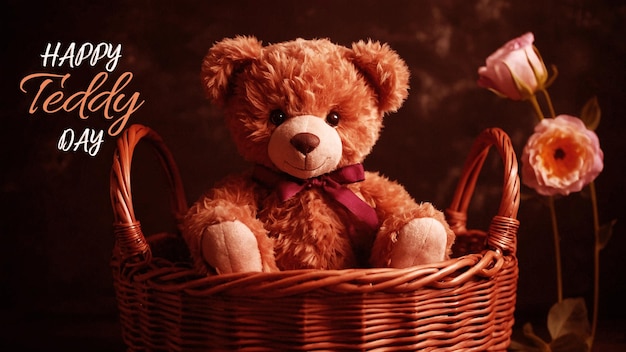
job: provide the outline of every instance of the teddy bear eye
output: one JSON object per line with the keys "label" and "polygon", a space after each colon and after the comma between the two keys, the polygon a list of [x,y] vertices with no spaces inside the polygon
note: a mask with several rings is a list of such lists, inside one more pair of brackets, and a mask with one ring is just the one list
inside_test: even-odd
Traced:
{"label": "teddy bear eye", "polygon": [[278,109],[271,111],[270,114],[269,118],[271,123],[277,126],[281,124],[287,119],[287,115],[282,110]]}
{"label": "teddy bear eye", "polygon": [[326,117],[326,121],[330,126],[335,127],[339,124],[340,119],[340,115],[338,113],[334,112],[330,112]]}

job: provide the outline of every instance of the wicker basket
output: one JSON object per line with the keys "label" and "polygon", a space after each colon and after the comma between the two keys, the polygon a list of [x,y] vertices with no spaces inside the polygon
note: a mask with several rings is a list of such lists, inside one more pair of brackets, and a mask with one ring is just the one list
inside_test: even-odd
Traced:
{"label": "wicker basket", "polygon": [[[507,135],[499,129],[487,129],[476,140],[447,213],[450,224],[458,235],[454,258],[445,262],[402,269],[297,270],[272,273],[245,273],[216,276],[201,276],[194,272],[184,243],[179,234],[144,235],[134,214],[130,184],[130,168],[134,147],[142,139],[150,143],[161,161],[171,185],[173,215],[179,219],[187,207],[180,178],[172,156],[159,136],[146,126],[133,125],[119,138],[111,175],[111,197],[115,218],[115,247],[111,261],[124,341],[130,351],[246,350],[253,351],[373,350],[388,351],[416,351],[505,350],[509,343],[513,325],[518,273],[516,254],[517,212],[519,204],[519,183],[516,158]],[[504,164],[504,184],[500,206],[487,231],[466,229],[466,214],[477,178],[492,145],[496,148]]]}

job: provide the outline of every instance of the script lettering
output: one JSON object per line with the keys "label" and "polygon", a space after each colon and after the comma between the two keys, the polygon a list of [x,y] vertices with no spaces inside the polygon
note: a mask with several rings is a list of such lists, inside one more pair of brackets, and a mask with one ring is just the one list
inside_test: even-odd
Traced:
{"label": "script lettering", "polygon": [[110,90],[100,90],[108,78],[107,72],[101,72],[94,77],[86,89],[70,95],[64,91],[66,87],[66,81],[70,78],[71,74],[62,75],[49,73],[34,73],[23,78],[19,86],[23,93],[27,93],[25,85],[31,81],[41,81],[29,108],[29,113],[33,114],[40,108],[46,113],[55,113],[62,110],[68,112],[78,110],[80,119],[89,119],[89,114],[102,110],[103,117],[108,120],[116,119],[111,125],[108,131],[109,136],[115,136],[123,130],[132,114],[140,108],[145,101],[140,99],[139,93],[135,92],[129,96],[122,92],[131,81],[133,76],[131,72],[124,72],[115,82]]}

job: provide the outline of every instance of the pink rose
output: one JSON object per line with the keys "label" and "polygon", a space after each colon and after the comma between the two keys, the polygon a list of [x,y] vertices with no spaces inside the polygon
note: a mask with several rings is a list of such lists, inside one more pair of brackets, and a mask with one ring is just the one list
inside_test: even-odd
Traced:
{"label": "pink rose", "polygon": [[478,71],[479,77],[478,86],[492,90],[497,94],[515,100],[523,100],[528,98],[533,95],[538,90],[543,88],[548,76],[545,65],[538,51],[533,45],[534,39],[533,33],[529,32],[521,36],[508,42],[487,58],[486,62],[486,66],[480,67]]}
{"label": "pink rose", "polygon": [[534,189],[540,194],[549,196],[557,194],[566,195],[572,192],[577,192],[596,178],[603,169],[603,153],[600,148],[598,136],[592,131],[587,129],[581,119],[568,115],[560,115],[555,118],[545,118],[535,128],[535,132],[528,140],[521,157],[522,167],[522,180],[524,184]]}

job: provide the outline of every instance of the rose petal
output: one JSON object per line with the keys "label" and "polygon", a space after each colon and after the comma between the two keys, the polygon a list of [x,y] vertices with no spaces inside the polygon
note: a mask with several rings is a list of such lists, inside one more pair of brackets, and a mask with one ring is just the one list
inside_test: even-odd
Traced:
{"label": "rose petal", "polygon": [[596,178],[603,169],[603,153],[599,145],[599,139],[593,131],[587,129],[581,119],[568,115],[560,115],[553,119],[543,119],[535,128],[535,133],[529,137],[521,157],[523,183],[544,195],[553,195],[558,194],[567,195],[573,192],[577,192]]}
{"label": "rose petal", "polygon": [[486,60],[486,65],[479,68],[478,72],[479,76],[478,85],[481,87],[490,89],[499,94],[514,100],[520,100],[528,98],[538,90],[542,88],[547,79],[547,74],[544,63],[533,45],[534,35],[530,32],[523,35],[508,42],[489,56]]}

